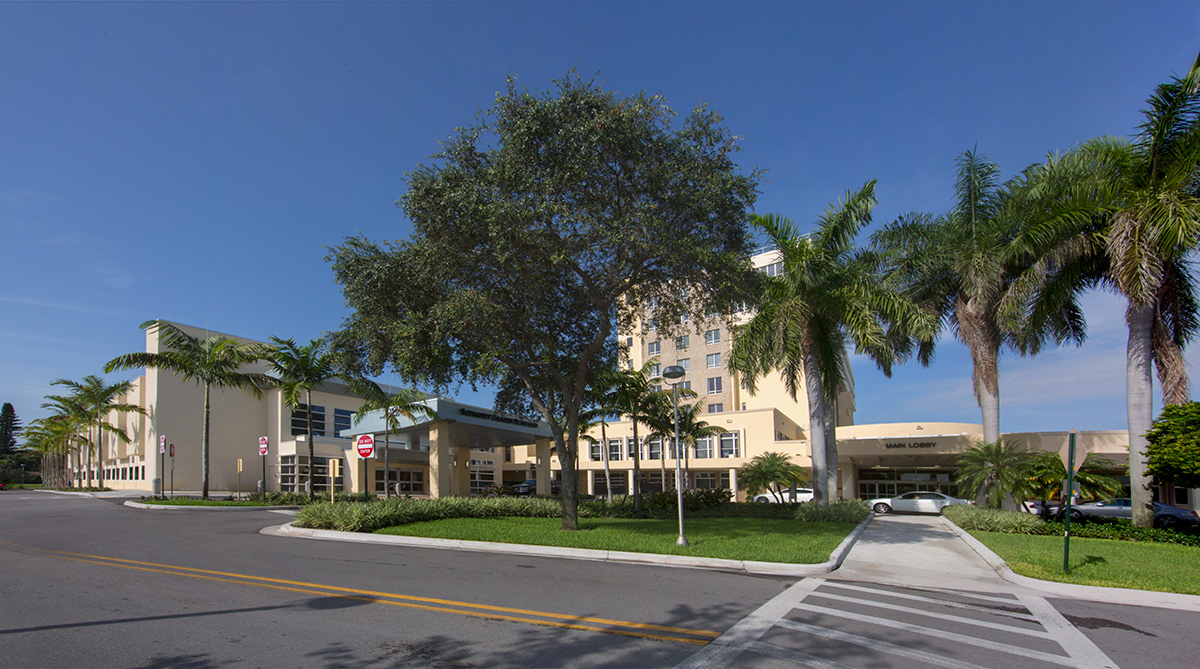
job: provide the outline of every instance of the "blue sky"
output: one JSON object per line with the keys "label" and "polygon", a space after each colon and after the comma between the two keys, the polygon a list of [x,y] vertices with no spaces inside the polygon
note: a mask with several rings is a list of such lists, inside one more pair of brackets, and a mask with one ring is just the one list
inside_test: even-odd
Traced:
{"label": "blue sky", "polygon": [[[953,159],[974,146],[1001,165],[1005,176],[1096,135],[1130,135],[1153,86],[1187,69],[1200,49],[1200,11],[1186,2],[690,2],[118,3],[0,3],[0,401],[12,402],[25,422],[44,413],[38,408],[53,379],[100,373],[105,360],[145,346],[140,322],[162,318],[259,339],[274,335],[306,340],[338,326],[346,312],[325,257],[327,248],[358,232],[378,241],[408,237],[409,225],[393,202],[405,191],[405,174],[437,150],[439,141],[490,104],[508,74],[540,90],[573,67],[620,92],[660,91],[681,115],[702,102],[721,112],[741,140],[740,165],[768,170],[756,208],[809,222],[847,189],[878,178],[876,226],[912,210],[940,212],[950,205]],[[1027,360],[1008,353],[1001,360],[1002,431],[1125,428],[1123,302],[1112,295],[1088,295],[1089,342]],[[928,370],[910,363],[889,380],[857,359],[858,423],[911,420],[979,422],[967,354],[947,339]],[[465,401],[489,404],[491,398],[466,388],[456,394]]]}

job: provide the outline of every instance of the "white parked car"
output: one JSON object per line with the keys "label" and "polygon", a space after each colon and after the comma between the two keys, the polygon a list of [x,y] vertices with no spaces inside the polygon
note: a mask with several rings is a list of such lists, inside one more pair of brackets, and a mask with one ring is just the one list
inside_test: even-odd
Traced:
{"label": "white parked car", "polygon": [[868,503],[874,512],[880,514],[895,512],[925,513],[940,514],[946,506],[959,505],[974,505],[973,501],[952,497],[939,492],[927,491],[917,491],[908,493],[892,498],[881,498],[869,500]]}
{"label": "white parked car", "polygon": [[[769,490],[754,497],[752,501],[760,503],[793,503],[790,489],[784,489],[779,494]],[[813,490],[805,488],[797,488],[794,503],[812,502],[814,495]]]}

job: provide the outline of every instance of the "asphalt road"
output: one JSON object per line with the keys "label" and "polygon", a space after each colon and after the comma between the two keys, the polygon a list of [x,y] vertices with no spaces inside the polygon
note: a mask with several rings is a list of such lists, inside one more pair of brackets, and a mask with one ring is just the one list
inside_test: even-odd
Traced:
{"label": "asphalt road", "polygon": [[259,535],[260,528],[290,520],[273,512],[146,511],[123,507],[116,501],[7,490],[0,497],[0,667],[443,667],[518,667],[673,666],[791,584],[789,580],[671,568],[314,541]]}
{"label": "asphalt road", "polygon": [[1200,614],[1041,597],[826,579],[781,579],[685,569],[305,540],[259,535],[259,529],[289,520],[274,512],[143,511],[120,506],[118,501],[12,491],[0,493],[0,667],[440,667],[712,667],[1013,667],[1055,666],[1194,667],[1194,640],[1200,632]]}

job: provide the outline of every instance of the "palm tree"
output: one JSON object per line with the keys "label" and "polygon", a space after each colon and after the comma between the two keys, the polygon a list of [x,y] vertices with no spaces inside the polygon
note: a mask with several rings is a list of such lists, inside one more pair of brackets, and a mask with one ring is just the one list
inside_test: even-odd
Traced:
{"label": "palm tree", "polygon": [[[69,488],[74,478],[74,472],[78,471],[82,480],[85,447],[90,457],[92,445],[90,434],[86,426],[89,418],[87,409],[73,396],[48,395],[41,407],[53,412],[52,417],[55,421],[53,425],[45,425],[47,432],[55,437],[54,446],[62,449],[63,460],[64,486]],[[75,467],[70,466],[72,453],[75,457]],[[73,432],[71,438],[66,438],[66,430]]]}
{"label": "palm tree", "polygon": [[[699,439],[719,435],[722,431],[721,427],[710,425],[699,417],[703,415],[703,404],[699,402],[688,405],[681,405],[678,415],[679,424],[678,431],[681,444],[675,448],[675,458],[684,458],[685,464],[684,469],[685,477],[690,476],[687,466],[688,449],[694,450]],[[675,437],[674,409],[673,404],[666,407],[667,412],[654,419],[650,423],[655,430],[647,437],[651,439],[661,439],[663,444],[672,443]],[[694,391],[683,389],[680,394],[688,393],[692,397],[697,396]],[[663,460],[665,468],[665,455]]]}
{"label": "palm tree", "polygon": [[[872,235],[873,247],[900,256],[894,267],[904,286],[912,291],[914,298],[934,311],[940,326],[951,325],[958,339],[969,349],[973,365],[973,388],[981,410],[984,442],[993,443],[999,440],[999,355],[1002,345],[1017,346],[1016,334],[1000,320],[1000,304],[1018,271],[1012,244],[1018,234],[1020,221],[1008,188],[999,182],[999,166],[973,151],[967,151],[956,160],[956,202],[952,210],[939,217],[917,214],[902,218]],[[933,356],[933,338],[922,344],[920,360],[927,365]]]}
{"label": "palm tree", "polygon": [[956,481],[964,494],[973,497],[984,495],[990,508],[1000,509],[1005,497],[1021,498],[1027,490],[1032,455],[1019,449],[1013,442],[980,442],[958,456],[958,469]]}
{"label": "palm tree", "polygon": [[57,413],[46,417],[32,421],[24,431],[26,445],[41,454],[43,480],[51,487],[69,487],[68,475],[70,452],[86,438],[82,436],[79,420],[75,416],[62,413]]}
{"label": "palm tree", "polygon": [[804,483],[803,469],[790,461],[790,456],[781,452],[766,452],[756,456],[738,471],[739,487],[744,487],[750,499],[762,489],[774,490],[777,499],[782,499],[781,489]]}
{"label": "palm tree", "polygon": [[425,404],[426,396],[415,390],[405,389],[389,394],[373,381],[363,378],[354,382],[350,388],[364,400],[353,417],[354,423],[358,424],[369,412],[379,411],[386,425],[384,450],[384,476],[385,498],[391,495],[389,450],[390,446],[390,432],[399,428],[401,417],[415,423],[421,417],[436,419],[436,413]]}
{"label": "palm tree", "polygon": [[1151,428],[1154,416],[1152,374],[1156,366],[1163,388],[1165,404],[1187,401],[1190,394],[1182,350],[1199,328],[1196,286],[1189,270],[1188,259],[1200,238],[1200,56],[1186,76],[1157,86],[1134,139],[1102,138],[1088,141],[1046,169],[1051,174],[1067,174],[1058,181],[1082,183],[1093,199],[1093,211],[1102,224],[1085,218],[1049,222],[1028,231],[1028,245],[1057,250],[1066,246],[1076,257],[1101,262],[1102,281],[1127,299],[1126,321],[1129,333],[1126,359],[1127,407],[1130,452],[1129,469],[1134,525],[1152,527],[1153,513],[1145,435]]}
{"label": "palm tree", "polygon": [[[146,411],[139,405],[120,401],[133,385],[131,381],[120,381],[107,385],[102,377],[95,375],[88,375],[80,382],[64,379],[54,380],[51,385],[66,387],[73,391],[70,397],[72,403],[81,413],[81,417],[89,432],[94,427],[96,431],[94,444],[97,455],[95,470],[97,474],[97,486],[102,489],[105,485],[104,472],[104,452],[102,435],[105,431],[123,443],[131,441],[125,431],[104,421],[108,413],[134,413],[146,416]],[[64,399],[58,396],[51,396],[47,399],[57,400]],[[89,456],[88,470],[92,469]]]}
{"label": "palm tree", "polygon": [[[1027,492],[1041,502],[1042,516],[1048,516],[1048,503],[1056,498],[1061,498],[1068,476],[1066,468],[1057,453],[1046,452],[1039,454],[1032,459],[1028,472],[1028,480],[1025,487]],[[1089,454],[1072,478],[1079,489],[1080,496],[1086,499],[1115,496],[1121,492],[1122,486],[1120,480],[1105,473],[1113,465]]]}
{"label": "palm tree", "polygon": [[[304,405],[306,417],[306,439],[308,447],[308,474],[306,483],[309,491],[310,499],[315,499],[316,492],[311,483],[315,469],[315,446],[313,441],[312,390],[335,376],[335,358],[327,349],[326,342],[317,338],[304,345],[298,345],[292,338],[282,339],[272,335],[271,339],[276,347],[268,357],[272,369],[280,376],[279,383],[283,400],[293,411]],[[332,478],[329,485],[332,491],[333,483]]]}
{"label": "palm tree", "polygon": [[129,353],[113,359],[105,365],[105,373],[120,369],[153,368],[168,370],[186,380],[193,380],[204,388],[202,443],[202,498],[208,499],[209,491],[211,388],[240,388],[257,398],[261,398],[261,388],[273,385],[276,381],[266,374],[240,371],[245,366],[263,359],[271,354],[271,347],[257,342],[241,343],[226,337],[214,335],[201,339],[191,336],[175,325],[161,320],[143,322],[140,327],[159,336],[163,351]]}
{"label": "palm tree", "polygon": [[[668,458],[668,445],[675,444],[671,448],[672,459],[683,459],[682,445],[675,443],[675,389],[657,391],[653,391],[647,399],[649,403],[644,421],[652,430],[646,437],[647,442],[657,439],[663,444],[660,461],[660,474],[664,490],[666,490],[667,472],[665,463]],[[698,397],[697,393],[689,388],[678,388],[679,399],[692,399]],[[683,413],[680,413],[680,439],[683,440]],[[689,410],[684,406],[684,411]]]}
{"label": "palm tree", "polygon": [[635,446],[633,450],[633,479],[634,511],[640,510],[641,503],[640,456],[641,445],[638,438],[638,423],[646,423],[656,412],[662,396],[655,388],[663,383],[663,379],[650,373],[659,363],[659,357],[652,357],[639,369],[622,370],[615,372],[615,404],[624,415],[630,420],[632,429],[632,439]]}
{"label": "palm tree", "polygon": [[778,370],[793,400],[802,385],[807,394],[809,413],[809,441],[812,449],[814,500],[820,507],[828,504],[831,479],[836,481],[837,456],[835,435],[827,433],[826,413],[846,379],[845,348],[852,341],[859,352],[868,354],[889,377],[892,364],[908,349],[898,332],[926,339],[932,336],[933,323],[910,302],[887,285],[879,276],[880,262],[873,253],[857,251],[852,247],[859,230],[868,223],[875,203],[873,180],[857,191],[847,191],[844,202],[826,209],[812,235],[802,235],[789,217],[755,216],[752,220],[778,248],[783,264],[783,274],[766,278],[752,321],[735,331],[729,367],[741,375],[743,385],[754,393],[758,379]]}

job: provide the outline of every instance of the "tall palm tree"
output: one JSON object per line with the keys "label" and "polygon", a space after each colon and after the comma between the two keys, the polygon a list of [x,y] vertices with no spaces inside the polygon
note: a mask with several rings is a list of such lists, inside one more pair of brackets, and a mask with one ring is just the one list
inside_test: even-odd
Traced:
{"label": "tall palm tree", "polygon": [[24,431],[26,445],[39,453],[42,463],[43,480],[51,487],[69,487],[69,459],[71,451],[85,438],[81,433],[81,428],[78,418],[69,414],[57,413],[46,417],[32,421]]}
{"label": "tall palm tree", "polygon": [[958,469],[956,481],[964,493],[972,497],[984,495],[990,508],[999,509],[1007,495],[1018,499],[1024,495],[1028,484],[1032,454],[1022,450],[1014,443],[998,441],[978,443],[960,454],[957,460]]}
{"label": "tall palm tree", "polygon": [[932,320],[879,278],[880,260],[872,253],[854,250],[853,243],[861,228],[869,222],[876,200],[872,180],[856,191],[848,191],[838,207],[828,206],[811,235],[803,235],[788,217],[755,216],[752,220],[778,248],[783,264],[782,275],[767,277],[752,320],[735,331],[729,367],[741,375],[743,385],[754,393],[758,379],[778,370],[792,399],[803,386],[807,395],[809,411],[809,441],[812,449],[814,501],[823,507],[829,503],[830,480],[836,480],[836,435],[826,436],[826,413],[846,380],[845,349],[851,341],[859,352],[869,355],[888,376],[895,361],[907,351],[907,344],[896,335],[897,331],[924,339],[932,337]]}
{"label": "tall palm tree", "polygon": [[634,511],[639,510],[641,505],[641,487],[640,458],[641,444],[638,438],[638,427],[640,423],[646,423],[656,412],[662,396],[655,388],[663,383],[662,378],[652,374],[653,368],[659,364],[659,357],[652,357],[639,369],[618,370],[615,374],[615,402],[621,412],[630,420],[632,429],[633,453],[633,479]]}
{"label": "tall palm tree", "polygon": [[[304,405],[306,418],[306,439],[308,447],[308,473],[306,482],[311,500],[315,499],[316,491],[312,484],[315,467],[315,445],[313,439],[312,390],[335,376],[335,358],[328,350],[326,342],[320,339],[315,339],[304,345],[298,345],[292,338],[284,339],[272,336],[271,340],[276,348],[268,358],[272,368],[279,376],[282,398],[288,407],[294,410]],[[331,491],[334,482],[330,479]]]}
{"label": "tall palm tree", "polygon": [[202,498],[207,499],[209,495],[211,392],[213,388],[240,388],[257,398],[261,398],[261,388],[273,385],[276,381],[266,374],[241,371],[245,366],[260,361],[271,354],[272,349],[267,345],[254,342],[242,343],[225,337],[213,335],[202,339],[191,336],[175,325],[162,320],[146,321],[140,327],[159,336],[163,350],[159,352],[134,352],[114,358],[105,365],[105,373],[120,369],[155,368],[169,371],[185,380],[192,380],[204,388],[202,442]]}
{"label": "tall palm tree", "polygon": [[[690,476],[687,465],[689,449],[694,451],[699,439],[719,435],[722,431],[721,427],[711,425],[702,419],[703,405],[700,401],[692,404],[680,406],[678,414],[678,434],[681,443],[674,449],[674,457],[684,459],[684,477]],[[649,422],[654,431],[648,435],[648,439],[661,439],[664,444],[673,443],[676,432],[674,419],[675,415],[673,403],[663,408],[667,409]],[[688,393],[688,397],[697,397],[696,392],[685,389],[681,389],[680,394]],[[664,453],[663,463],[664,469],[666,457]]]}
{"label": "tall palm tree", "polygon": [[[54,442],[54,447],[62,449],[65,486],[70,488],[76,471],[83,480],[85,449],[89,458],[93,444],[90,438],[90,433],[86,427],[89,417],[87,410],[74,396],[48,395],[41,408],[51,410],[54,425],[45,425],[48,433],[61,438]],[[65,438],[65,433],[68,429],[74,432],[71,438]],[[74,454],[75,465],[70,464]]]}
{"label": "tall palm tree", "polygon": [[354,416],[353,422],[358,425],[369,412],[380,412],[384,420],[386,428],[384,450],[384,476],[385,498],[389,498],[391,494],[389,449],[390,449],[390,432],[399,428],[401,417],[415,423],[422,417],[430,419],[436,418],[436,413],[423,402],[427,399],[425,395],[413,389],[403,389],[390,394],[376,383],[368,379],[362,378],[351,384],[351,390],[364,399]]}
{"label": "tall palm tree", "polygon": [[[949,325],[971,355],[973,366],[973,388],[981,411],[984,443],[999,441],[999,356],[1002,345],[1017,345],[1013,331],[1005,327],[999,316],[1001,300],[1019,269],[1015,267],[1012,243],[1018,234],[1020,218],[1014,214],[1009,190],[999,182],[999,166],[974,151],[967,151],[956,160],[955,203],[949,213],[936,217],[915,213],[883,228],[871,237],[874,248],[899,255],[894,269],[917,300],[933,309],[940,327]],[[927,364],[933,357],[933,339],[922,345],[920,359]]]}
{"label": "tall palm tree", "polygon": [[1049,172],[1069,175],[1058,180],[1084,183],[1094,202],[1094,212],[1101,225],[1086,219],[1050,222],[1027,231],[1028,245],[1051,249],[1071,248],[1078,257],[1102,260],[1102,281],[1127,299],[1127,411],[1130,453],[1129,469],[1134,525],[1152,527],[1153,514],[1145,435],[1150,429],[1154,418],[1152,373],[1156,366],[1167,404],[1187,401],[1190,394],[1182,350],[1200,328],[1197,288],[1188,266],[1189,255],[1200,242],[1200,56],[1185,77],[1159,85],[1150,99],[1137,133],[1132,139],[1100,138],[1088,141],[1048,167]]}
{"label": "tall palm tree", "polygon": [[[140,405],[120,401],[132,387],[132,381],[123,381],[107,384],[102,377],[95,375],[87,375],[80,381],[57,379],[51,385],[66,387],[72,391],[70,399],[79,410],[89,431],[94,427],[96,431],[94,444],[97,457],[95,469],[97,476],[97,486],[103,489],[105,485],[104,452],[102,434],[107,433],[123,443],[128,443],[130,439],[124,430],[106,422],[106,416],[110,413],[133,413],[146,416],[146,411]],[[88,470],[92,469],[89,456]]]}

